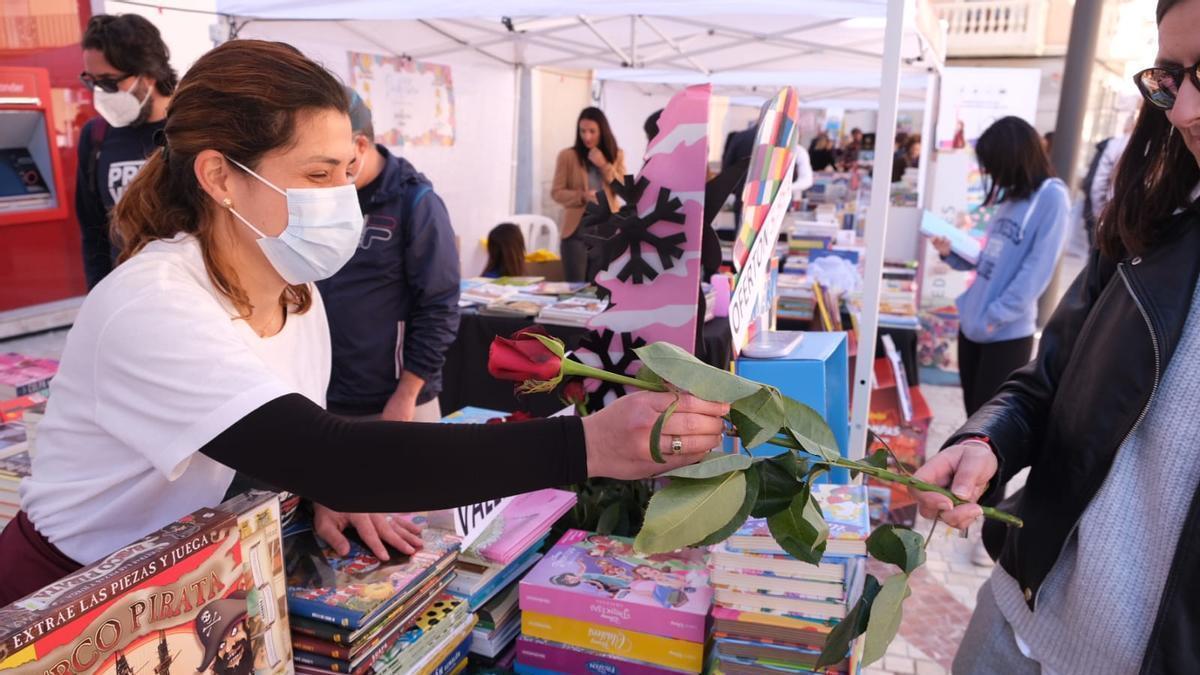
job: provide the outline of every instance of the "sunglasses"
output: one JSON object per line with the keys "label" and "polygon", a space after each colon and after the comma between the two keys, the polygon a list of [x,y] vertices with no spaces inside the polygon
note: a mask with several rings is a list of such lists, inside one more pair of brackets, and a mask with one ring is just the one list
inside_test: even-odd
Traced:
{"label": "sunglasses", "polygon": [[1200,90],[1200,62],[1189,67],[1177,66],[1159,66],[1146,69],[1141,71],[1134,76],[1134,82],[1147,102],[1161,110],[1171,110],[1175,104],[1180,89],[1186,77],[1190,79],[1193,86]]}
{"label": "sunglasses", "polygon": [[87,88],[92,89],[98,88],[109,93],[116,93],[119,89],[119,84],[125,80],[134,76],[129,74],[112,77],[105,76],[97,77],[83,71],[80,75],[80,80]]}

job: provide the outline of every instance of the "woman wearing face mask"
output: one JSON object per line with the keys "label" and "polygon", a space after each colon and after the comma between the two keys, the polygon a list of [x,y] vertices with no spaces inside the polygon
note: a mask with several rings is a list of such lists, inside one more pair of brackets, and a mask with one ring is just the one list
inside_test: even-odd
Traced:
{"label": "woman wearing face mask", "polygon": [[[327,514],[316,531],[329,541],[350,519],[343,512],[392,512],[442,508],[600,476],[639,478],[694,461],[718,442],[726,406],[686,398],[665,429],[666,467],[651,462],[646,447],[657,412],[671,404],[671,395],[632,395],[589,418],[563,418],[502,425],[454,425],[344,421],[321,408],[330,373],[329,331],[322,304],[311,282],[329,276],[354,253],[363,222],[352,180],[354,155],[344,89],[330,74],[286,44],[236,39],[209,52],[194,64],[172,100],[161,151],[154,154],[114,213],[125,261],[88,296],[71,331],[39,438],[32,474],[22,485],[22,512],[0,536],[0,605],[8,603],[202,506],[220,502],[236,472],[313,499]],[[381,516],[354,523],[366,543],[384,554],[379,538],[410,553],[412,536]]]}
{"label": "woman wearing face mask", "polygon": [[561,250],[566,281],[591,281],[586,247],[582,239],[575,234],[587,204],[596,202],[601,198],[607,199],[610,207],[615,212],[619,207],[619,202],[611,187],[612,180],[623,180],[625,173],[624,155],[618,146],[606,117],[599,108],[589,107],[581,111],[577,122],[575,143],[558,154],[552,188],[551,197],[565,209],[561,226]]}
{"label": "woman wearing face mask", "polygon": [[[1158,63],[1134,78],[1146,101],[1117,170],[1113,198],[1099,220],[1099,244],[1042,332],[1037,359],[1014,374],[917,474],[970,500],[997,488],[1022,469],[1030,468],[1027,484],[1009,506],[1026,521],[1022,529],[999,530],[999,565],[979,593],[977,607],[954,663],[955,674],[1200,673],[1200,653],[1195,646],[1200,627],[1200,454],[1194,441],[1200,416],[1200,302],[1200,214],[1197,210],[1200,146],[1200,0],[1158,0]],[[919,495],[923,513],[962,528],[980,515],[977,505],[952,506],[943,496]]]}
{"label": "woman wearing face mask", "polygon": [[145,161],[156,148],[154,136],[164,128],[166,111],[178,78],[169,63],[169,51],[156,27],[140,15],[95,15],[89,22],[82,41],[84,70],[80,79],[92,92],[94,106],[100,116],[87,122],[79,134],[76,209],[81,229],[85,276],[89,290],[112,270],[118,251],[110,240],[108,222],[110,212]]}

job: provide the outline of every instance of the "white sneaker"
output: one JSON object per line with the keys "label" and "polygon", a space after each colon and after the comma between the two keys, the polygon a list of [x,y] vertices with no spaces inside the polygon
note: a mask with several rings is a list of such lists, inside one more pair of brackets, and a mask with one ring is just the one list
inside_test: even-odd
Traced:
{"label": "white sneaker", "polygon": [[975,543],[971,555],[971,561],[974,565],[982,567],[990,567],[994,565],[994,562],[983,544],[982,539],[975,540]]}

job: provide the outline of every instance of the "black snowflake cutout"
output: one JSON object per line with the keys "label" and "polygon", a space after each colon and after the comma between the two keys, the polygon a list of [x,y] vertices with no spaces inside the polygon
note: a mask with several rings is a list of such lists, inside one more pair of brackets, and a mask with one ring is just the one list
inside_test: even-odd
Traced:
{"label": "black snowflake cutout", "polygon": [[668,188],[659,188],[654,208],[643,217],[637,214],[637,205],[650,184],[644,176],[634,183],[628,175],[624,181],[613,181],[612,188],[626,203],[614,214],[605,199],[589,207],[581,223],[581,234],[592,248],[600,249],[605,270],[628,250],[629,260],[616,275],[617,279],[638,284],[654,280],[660,273],[644,259],[646,252],[642,245],[649,245],[657,255],[663,270],[671,269],[684,253],[682,246],[688,239],[683,231],[660,237],[648,229],[657,223],[666,222],[683,225],[686,219],[680,198],[672,196]]}
{"label": "black snowflake cutout", "polygon": [[[591,331],[581,341],[578,351],[586,351],[596,355],[600,362],[601,369],[611,372],[628,374],[633,365],[638,359],[634,350],[646,345],[646,341],[627,332],[616,334],[610,329],[606,329],[602,332]],[[626,395],[625,387],[619,384],[601,381],[598,388],[589,395],[589,408],[594,410],[603,407],[608,394],[619,397]],[[615,353],[621,355],[615,361],[611,356]],[[619,337],[619,349],[615,344]]]}

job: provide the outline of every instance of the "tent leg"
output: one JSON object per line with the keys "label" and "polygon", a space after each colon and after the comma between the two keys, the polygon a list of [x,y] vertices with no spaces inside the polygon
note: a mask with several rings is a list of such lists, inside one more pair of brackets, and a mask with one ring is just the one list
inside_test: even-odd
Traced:
{"label": "tent leg", "polygon": [[533,169],[533,115],[532,70],[528,65],[518,65],[517,70],[517,123],[516,144],[514,162],[515,187],[512,212],[520,214],[533,213],[534,174]]}
{"label": "tent leg", "polygon": [[899,89],[900,61],[906,0],[888,0],[888,6],[882,68],[882,76],[876,132],[876,155],[873,169],[871,198],[866,226],[866,242],[867,262],[863,290],[862,316],[859,327],[859,340],[853,384],[854,395],[851,417],[851,431],[848,455],[851,459],[862,459],[866,450],[872,374],[877,333],[883,259],[886,240],[893,155],[891,148],[896,129]]}

